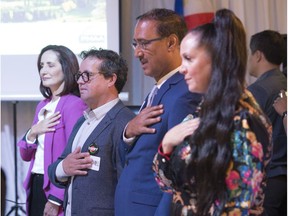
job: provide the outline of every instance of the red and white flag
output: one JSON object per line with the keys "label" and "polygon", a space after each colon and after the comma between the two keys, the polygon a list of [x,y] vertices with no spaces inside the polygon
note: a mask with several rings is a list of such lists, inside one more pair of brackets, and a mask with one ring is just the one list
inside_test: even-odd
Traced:
{"label": "red and white flag", "polygon": [[175,0],[175,10],[179,15],[183,16],[187,25],[188,29],[191,29],[199,25],[211,22],[214,16],[215,8],[214,3],[213,5],[213,0]]}

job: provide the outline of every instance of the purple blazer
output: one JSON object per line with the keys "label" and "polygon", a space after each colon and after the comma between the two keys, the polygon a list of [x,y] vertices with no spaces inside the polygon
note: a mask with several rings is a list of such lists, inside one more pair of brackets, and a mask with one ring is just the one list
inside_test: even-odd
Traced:
{"label": "purple blazer", "polygon": [[[61,115],[60,122],[59,124],[55,126],[56,131],[46,133],[44,143],[44,179],[43,190],[45,191],[46,197],[50,199],[58,202],[62,204],[64,197],[64,190],[56,187],[49,181],[48,172],[48,167],[52,162],[56,161],[63,151],[66,145],[71,132],[75,124],[79,118],[83,115],[83,111],[87,108],[86,104],[82,101],[82,99],[74,95],[70,94],[70,95],[61,96],[56,108],[55,112],[60,111]],[[26,211],[28,216],[31,182],[31,171],[34,164],[35,159],[35,155],[38,144],[37,142],[34,144],[28,144],[25,139],[26,133],[22,140],[17,143],[20,148],[20,155],[24,161],[30,161],[29,171],[23,185],[26,191],[27,196],[26,205]],[[33,122],[33,125],[38,122],[38,112],[51,100],[47,99],[43,99],[37,106],[36,111]],[[63,215],[63,211],[59,211],[59,215]]]}

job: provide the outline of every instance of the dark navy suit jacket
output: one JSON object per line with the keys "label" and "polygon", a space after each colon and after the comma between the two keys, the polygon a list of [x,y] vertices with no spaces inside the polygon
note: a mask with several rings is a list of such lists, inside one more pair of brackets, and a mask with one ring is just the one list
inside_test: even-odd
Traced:
{"label": "dark navy suit jacket", "polygon": [[129,146],[123,142],[122,145],[122,151],[126,151],[125,166],[121,175],[116,189],[115,202],[115,216],[142,216],[159,215],[164,216],[169,214],[170,205],[172,197],[170,194],[163,195],[163,193],[159,188],[154,178],[154,173],[152,169],[152,161],[165,134],[169,129],[178,124],[190,113],[194,112],[201,99],[201,95],[190,93],[184,79],[184,76],[177,72],[177,73],[170,77],[161,87],[154,98],[152,105],[164,104],[164,112],[161,116],[161,122],[150,126],[154,128],[158,131],[154,134],[143,134],[139,136],[133,146]]}
{"label": "dark navy suit jacket", "polygon": [[[83,176],[75,176],[72,185],[72,206],[71,211],[73,216],[93,216],[97,215],[102,216],[114,216],[114,195],[117,182],[122,169],[118,148],[125,125],[136,115],[131,110],[126,107],[120,100],[105,116],[87,139],[84,144],[81,150],[83,152],[88,152],[88,148],[90,144],[95,143],[99,146],[99,151],[96,156],[101,157],[100,167],[99,171],[89,170],[87,175]],[[65,184],[58,182],[55,174],[57,166],[67,155],[71,153],[73,141],[79,129],[85,120],[82,116],[75,126],[72,132],[67,145],[64,151],[57,161],[49,166],[49,177],[52,183],[56,186],[67,189],[64,198],[64,209],[67,204],[67,191],[70,181]]]}

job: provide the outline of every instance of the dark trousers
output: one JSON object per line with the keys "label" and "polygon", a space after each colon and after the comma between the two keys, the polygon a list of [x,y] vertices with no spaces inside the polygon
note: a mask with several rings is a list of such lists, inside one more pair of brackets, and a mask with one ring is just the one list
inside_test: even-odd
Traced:
{"label": "dark trousers", "polygon": [[37,174],[33,174],[32,177],[32,183],[30,199],[29,214],[29,216],[42,216],[44,212],[45,204],[47,203],[47,199],[43,189],[43,185],[44,179],[43,175]]}
{"label": "dark trousers", "polygon": [[287,176],[285,175],[280,175],[282,176],[271,177],[273,178],[268,178],[267,183],[267,185],[265,193],[264,208],[267,216],[287,216]]}

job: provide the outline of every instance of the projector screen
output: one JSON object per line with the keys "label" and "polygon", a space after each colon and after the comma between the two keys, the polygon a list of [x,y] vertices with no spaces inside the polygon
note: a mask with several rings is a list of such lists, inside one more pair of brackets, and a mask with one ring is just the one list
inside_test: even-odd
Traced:
{"label": "projector screen", "polygon": [[87,50],[93,47],[99,48],[110,49],[119,52],[120,35],[119,30],[120,19],[119,12],[119,0],[15,0],[1,0],[1,21],[0,26],[1,32],[0,36],[1,74],[1,100],[15,101],[24,100],[41,100],[43,97],[39,90],[40,81],[37,68],[37,58],[42,48],[50,44],[61,45],[67,46],[78,56],[82,50]]}

